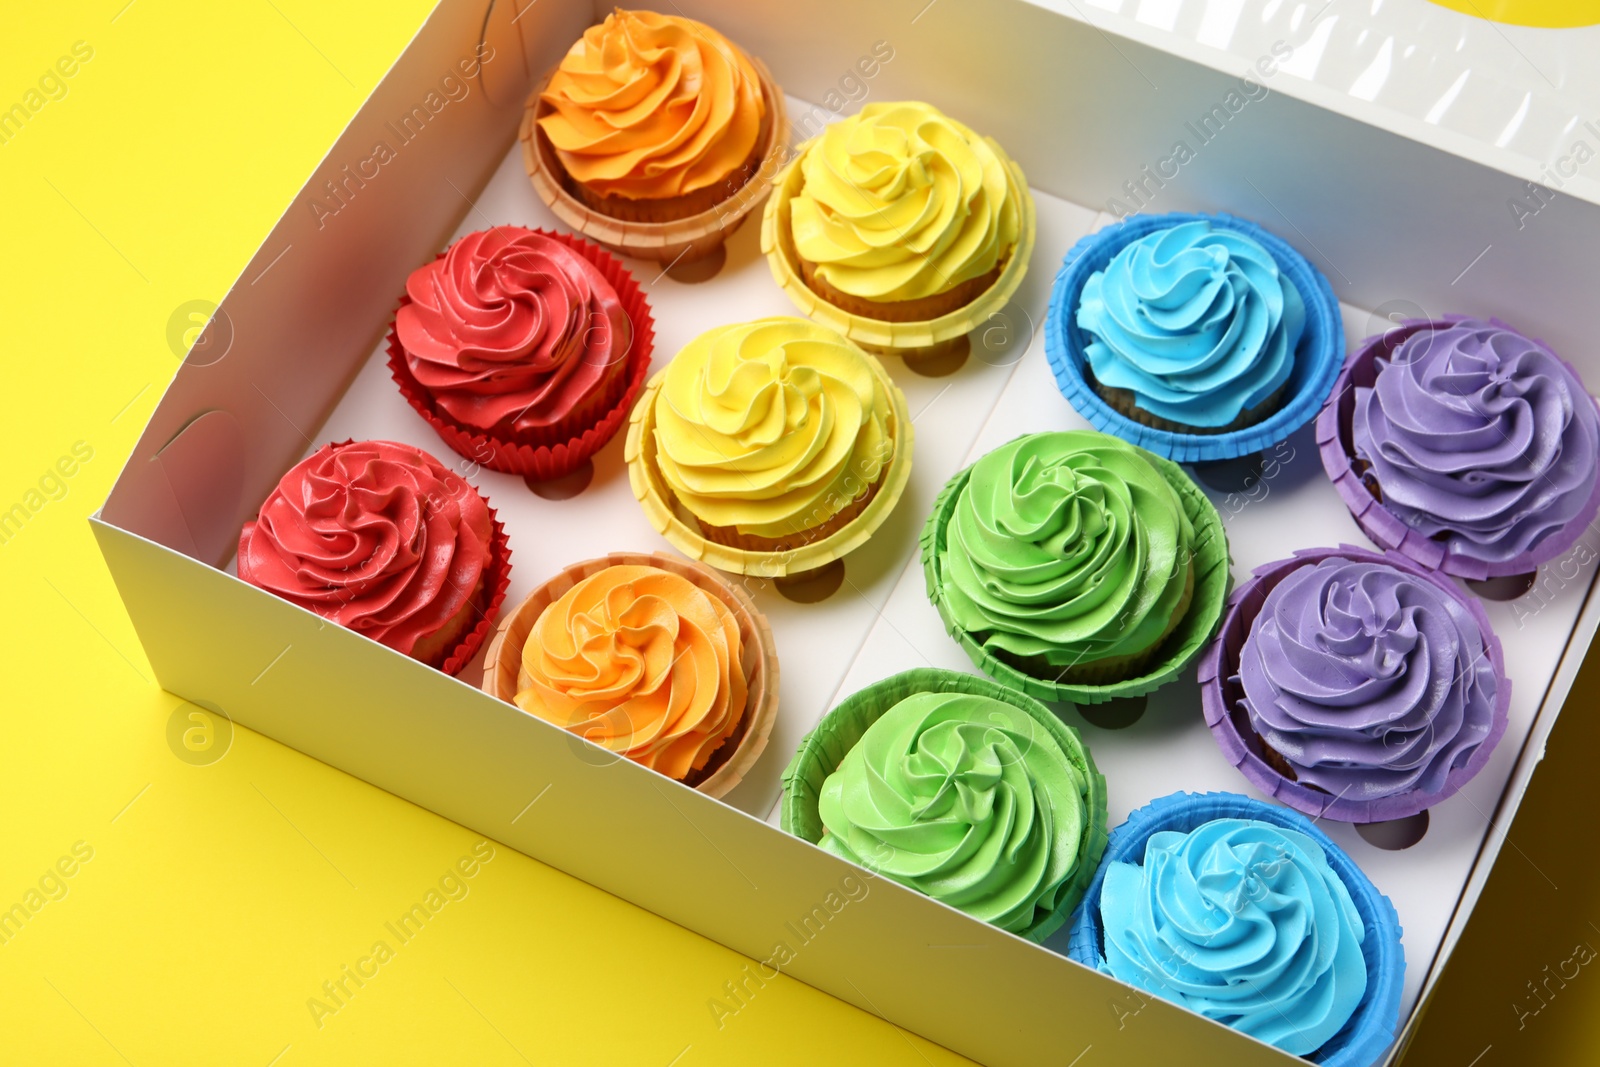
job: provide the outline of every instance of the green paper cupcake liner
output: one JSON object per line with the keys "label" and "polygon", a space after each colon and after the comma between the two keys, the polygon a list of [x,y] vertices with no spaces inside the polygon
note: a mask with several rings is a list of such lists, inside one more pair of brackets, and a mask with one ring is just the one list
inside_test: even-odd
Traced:
{"label": "green paper cupcake liner", "polygon": [[1084,771],[1089,784],[1084,799],[1090,819],[1081,840],[1077,865],[1055,910],[1019,935],[1039,943],[1062,926],[1081,899],[1097,869],[1108,839],[1106,782],[1079,734],[1039,701],[990,680],[964,673],[934,668],[920,668],[897,674],[858,690],[832,709],[803,739],[782,777],[783,795],[780,811],[780,828],[815,845],[825,832],[817,805],[824,784],[846,755],[881,715],[905,698],[925,692],[952,692],[990,697],[1018,708],[1045,727],[1075,766]]}
{"label": "green paper cupcake liner", "polygon": [[953,619],[944,596],[939,560],[946,545],[946,527],[961,488],[971,475],[971,466],[957,473],[942,489],[921,534],[921,554],[927,595],[938,611],[947,632],[962,646],[975,666],[994,679],[1039,700],[1091,704],[1147,694],[1175,679],[1208,645],[1221,622],[1233,581],[1224,525],[1214,505],[1177,463],[1131,445],[1153,465],[1176,492],[1196,532],[1194,595],[1183,618],[1163,642],[1152,663],[1135,676],[1107,684],[1076,684],[1036,677],[999,658]]}

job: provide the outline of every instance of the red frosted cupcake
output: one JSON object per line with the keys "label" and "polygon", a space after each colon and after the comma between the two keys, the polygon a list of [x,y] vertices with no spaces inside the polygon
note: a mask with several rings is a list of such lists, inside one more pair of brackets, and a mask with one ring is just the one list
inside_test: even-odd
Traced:
{"label": "red frosted cupcake", "polygon": [[389,339],[390,369],[404,396],[454,450],[491,469],[549,479],[571,472],[607,442],[619,429],[648,369],[654,331],[648,307],[636,283],[618,261],[598,247],[575,237],[512,226],[499,226],[460,238],[441,256],[410,274]]}
{"label": "red frosted cupcake", "polygon": [[412,446],[384,440],[327,445],[289,470],[241,534],[238,556],[239,578],[445,672],[455,674],[474,656],[503,601],[509,577],[509,551],[503,529],[487,501],[476,489],[429,454]]}

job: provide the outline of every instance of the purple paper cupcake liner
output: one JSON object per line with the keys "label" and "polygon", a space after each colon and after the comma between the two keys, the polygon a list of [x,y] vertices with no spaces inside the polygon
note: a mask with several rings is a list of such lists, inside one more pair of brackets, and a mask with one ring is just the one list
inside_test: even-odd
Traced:
{"label": "purple paper cupcake liner", "polygon": [[1101,864],[1072,920],[1069,954],[1072,959],[1097,970],[1104,970],[1103,935],[1099,906],[1106,873],[1114,861],[1142,865],[1146,843],[1159,830],[1187,832],[1215,819],[1236,818],[1266,822],[1307,836],[1322,848],[1329,864],[1347,888],[1367,931],[1361,949],[1367,968],[1367,989],[1363,1000],[1345,1026],[1306,1060],[1329,1067],[1373,1067],[1396,1040],[1405,967],[1400,920],[1393,906],[1347,854],[1305,816],[1282,807],[1237,794],[1223,792],[1194,794],[1180,792],[1159,798],[1132,812],[1125,822],[1112,831]]}
{"label": "purple paper cupcake liner", "polygon": [[[1344,336],[1340,307],[1326,278],[1287,242],[1252,223],[1224,214],[1171,213],[1151,216],[1136,215],[1082,238],[1066,255],[1053,287],[1045,329],[1046,353],[1059,388],[1075,409],[1096,428],[1180,463],[1196,463],[1237,458],[1268,449],[1314,419],[1333,388],[1343,362]],[[1305,331],[1296,349],[1295,364],[1279,409],[1261,422],[1242,429],[1216,434],[1182,433],[1146,426],[1113,409],[1091,386],[1084,331],[1075,323],[1079,295],[1091,274],[1105,268],[1121,248],[1157,230],[1196,220],[1209,221],[1214,228],[1238,232],[1266,248],[1302,297],[1306,311]]]}
{"label": "purple paper cupcake liner", "polygon": [[[1542,564],[1561,556],[1575,544],[1600,512],[1600,478],[1596,482],[1582,512],[1556,533],[1506,562],[1490,562],[1448,551],[1448,546],[1417,530],[1375,498],[1353,465],[1355,461],[1352,428],[1356,388],[1371,388],[1377,377],[1376,360],[1390,355],[1399,344],[1422,328],[1442,326],[1473,318],[1467,315],[1451,314],[1432,319],[1410,319],[1389,330],[1363,340],[1347,360],[1316,422],[1316,438],[1324,469],[1361,530],[1380,548],[1393,549],[1426,567],[1463,579],[1476,580],[1532,573]],[[1580,384],[1583,380],[1570,363],[1555,356]],[[1510,331],[1516,328],[1491,317],[1487,324]],[[1542,341],[1531,339],[1554,357],[1554,353]]]}
{"label": "purple paper cupcake liner", "polygon": [[[1298,550],[1292,557],[1260,566],[1233,594],[1219,634],[1200,659],[1198,671],[1204,719],[1226,758],[1258,789],[1289,807],[1311,816],[1352,823],[1368,823],[1411,817],[1453,795],[1483,768],[1506,730],[1511,688],[1500,643],[1481,604],[1445,578],[1396,552],[1379,553],[1351,546]],[[1235,680],[1244,643],[1270,591],[1293,571],[1333,558],[1388,565],[1433,585],[1457,601],[1470,613],[1483,635],[1498,685],[1490,732],[1464,764],[1449,771],[1444,787],[1437,794],[1416,790],[1370,799],[1338,797],[1287,778],[1267,763],[1261,753],[1260,742],[1240,705],[1242,691]]]}

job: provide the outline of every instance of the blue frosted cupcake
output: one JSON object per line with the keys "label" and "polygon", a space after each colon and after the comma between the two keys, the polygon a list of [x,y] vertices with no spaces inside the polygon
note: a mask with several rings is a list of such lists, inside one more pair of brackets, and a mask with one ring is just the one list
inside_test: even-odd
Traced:
{"label": "blue frosted cupcake", "polygon": [[1098,428],[1180,462],[1235,458],[1270,446],[1314,418],[1342,366],[1344,343],[1339,307],[1326,280],[1288,244],[1252,224],[1223,215],[1171,214],[1130,218],[1083,239],[1068,254],[1054,286],[1046,337],[1048,355],[1061,389],[1079,412]]}
{"label": "blue frosted cupcake", "polygon": [[1396,1036],[1404,971],[1401,931],[1393,907],[1347,855],[1304,816],[1284,808],[1230,793],[1177,794],[1151,801],[1113,831],[1100,868],[1073,920],[1070,955],[1080,962],[1292,1054],[1334,1067],[1366,1067],[1379,1061]]}

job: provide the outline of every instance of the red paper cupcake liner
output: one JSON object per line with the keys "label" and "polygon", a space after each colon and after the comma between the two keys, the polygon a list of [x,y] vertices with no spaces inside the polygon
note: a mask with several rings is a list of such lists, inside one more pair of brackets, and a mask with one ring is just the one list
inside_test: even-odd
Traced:
{"label": "red paper cupcake liner", "polygon": [[457,675],[474,657],[493,627],[509,587],[511,553],[505,528],[486,496],[479,492],[479,496],[489,506],[492,528],[488,561],[485,566],[484,586],[488,595],[487,601],[477,622],[463,637],[440,665],[438,669],[452,676]]}
{"label": "red paper cupcake liner", "polygon": [[[623,424],[648,375],[654,341],[653,318],[641,288],[621,262],[599,246],[576,236],[539,229],[531,231],[556,240],[574,249],[595,266],[616,291],[634,330],[620,394],[592,423],[568,440],[552,445],[492,437],[481,430],[461,424],[444,412],[412,373],[397,331],[397,319],[391,323],[387,349],[391,374],[405,399],[455,452],[491,470],[551,481],[571,473],[614,437]],[[409,297],[403,294],[396,309],[410,303]]]}

